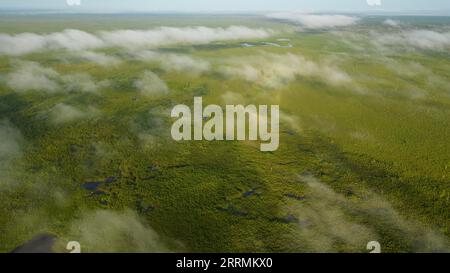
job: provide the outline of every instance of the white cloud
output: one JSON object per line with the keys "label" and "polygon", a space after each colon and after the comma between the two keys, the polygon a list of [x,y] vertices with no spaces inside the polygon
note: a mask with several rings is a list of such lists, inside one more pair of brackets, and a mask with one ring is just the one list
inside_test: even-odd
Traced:
{"label": "white cloud", "polygon": [[84,73],[60,74],[51,68],[46,68],[35,62],[19,62],[15,71],[5,76],[7,86],[17,92],[34,91],[42,91],[51,93],[58,92],[69,92],[74,91],[89,92],[93,92],[100,88],[105,86],[108,82],[102,82],[96,83],[89,74]]}
{"label": "white cloud", "polygon": [[168,70],[183,71],[195,73],[200,73],[208,71],[210,67],[209,63],[203,60],[197,59],[186,55],[172,54],[167,54],[161,62],[162,68]]}
{"label": "white cloud", "polygon": [[71,233],[72,238],[77,238],[87,252],[94,252],[98,253],[103,252],[109,253],[118,252],[160,252],[171,252],[169,247],[165,244],[161,237],[150,227],[146,225],[141,220],[138,215],[130,210],[126,210],[122,212],[118,212],[103,210],[99,210],[84,215],[72,224]]}
{"label": "white cloud", "polygon": [[295,115],[292,115],[282,111],[280,111],[280,121],[284,123],[290,127],[291,129],[297,133],[301,133],[303,130],[302,126],[301,125],[301,121],[299,117]]}
{"label": "white cloud", "polygon": [[98,48],[105,46],[104,42],[94,35],[83,31],[77,30],[69,29],[62,32],[59,32],[46,35],[42,35],[30,33],[23,33],[15,35],[4,34],[0,34],[0,54],[13,55],[21,55],[46,50],[64,49],[71,50],[80,50]]}
{"label": "white cloud", "polygon": [[413,48],[429,50],[433,50],[442,51],[448,49],[450,46],[450,32],[440,32],[429,30],[410,30],[408,31],[403,31],[395,34],[377,35],[375,37],[375,43],[379,45],[391,45],[400,46],[404,48]]}
{"label": "white cloud", "polygon": [[51,117],[53,122],[57,124],[65,123],[74,121],[82,119],[94,117],[99,115],[99,110],[91,106],[87,107],[84,109],[80,109],[66,104],[60,103],[55,106],[51,111]]}
{"label": "white cloud", "polygon": [[296,12],[280,12],[276,13],[268,14],[267,17],[274,19],[286,20],[303,25],[305,28],[314,29],[319,29],[341,27],[348,26],[356,24],[360,18],[350,16],[340,15],[323,15],[307,14]]}
{"label": "white cloud", "polygon": [[96,83],[89,74],[85,73],[73,73],[75,74],[60,75],[60,80],[63,84],[64,86],[64,90],[68,91],[69,92],[73,91],[90,92],[94,92],[98,90],[99,88],[104,87],[108,85],[108,81],[104,81]]}
{"label": "white cloud", "polygon": [[377,238],[373,231],[370,227],[353,220],[346,213],[348,204],[346,199],[325,184],[313,177],[309,176],[304,176],[300,178],[307,186],[309,200],[302,205],[292,210],[298,218],[299,230],[299,238],[309,251],[318,252],[330,252],[335,251],[337,242],[342,242],[343,245],[353,248],[360,248],[375,238]]}
{"label": "white cloud", "polygon": [[[272,30],[260,29],[255,29],[242,26],[232,26],[225,28],[213,28],[198,26],[200,27],[186,27],[182,28],[168,27],[162,27],[149,30],[128,30],[104,31],[97,34],[93,34],[79,30],[71,29],[49,34],[42,35],[30,33],[23,33],[15,35],[4,34],[0,34],[0,54],[11,55],[20,55],[47,50],[58,50],[63,49],[71,51],[91,50],[93,49],[117,47],[132,49],[154,47],[176,44],[207,44],[215,41],[266,38],[272,34]],[[88,54],[88,58],[94,56]]]}
{"label": "white cloud", "polygon": [[101,48],[105,46],[104,42],[95,35],[79,30],[72,29],[68,29],[61,32],[54,33],[44,36],[47,43],[46,46],[50,49],[65,49],[73,51],[82,50],[88,49]]}
{"label": "white cloud", "polygon": [[[389,70],[403,78],[408,78],[413,81],[409,81],[405,82],[406,86],[405,91],[408,91],[412,98],[422,98],[428,94],[430,90],[440,90],[446,92],[450,92],[450,83],[443,77],[436,73],[430,68],[418,62],[412,61],[407,61],[401,62],[395,59],[385,57],[380,59]],[[428,86],[428,88],[421,89],[417,84],[412,84],[411,82],[418,79],[422,79]]]}
{"label": "white cloud", "polygon": [[168,54],[155,52],[153,51],[145,50],[131,53],[134,58],[141,61],[150,61],[159,62],[162,68],[167,71],[181,71],[191,73],[198,74],[206,72],[210,69],[210,64],[208,61],[197,58],[192,57],[188,55],[178,54]]}
{"label": "white cloud", "polygon": [[16,178],[16,173],[23,173],[23,171],[20,167],[19,168],[20,164],[16,164],[15,160],[20,158],[23,153],[22,147],[25,141],[19,129],[16,128],[9,120],[5,119],[0,119],[0,185],[3,189],[4,186],[10,186],[14,185],[18,182]]}
{"label": "white cloud", "polygon": [[154,73],[150,71],[145,71],[143,75],[137,80],[136,80],[134,84],[141,94],[147,96],[151,96],[167,94],[169,91],[169,89],[166,83],[162,80]]}
{"label": "white cloud", "polygon": [[116,66],[121,63],[121,61],[118,57],[109,56],[103,53],[94,52],[90,51],[82,51],[76,54],[77,58],[78,57],[105,67]]}
{"label": "white cloud", "polygon": [[346,84],[351,82],[351,78],[344,72],[327,63],[322,64],[311,61],[300,55],[295,55],[290,53],[286,54],[278,54],[264,53],[258,56],[249,56],[233,59],[228,61],[220,68],[220,72],[227,76],[232,77],[241,78],[250,82],[254,82],[261,86],[271,88],[279,88],[289,83],[299,77],[306,77],[319,78],[329,84],[334,85]]}
{"label": "white cloud", "polygon": [[151,30],[124,30],[103,32],[99,35],[108,45],[127,48],[138,48],[155,47],[174,44],[207,44],[215,41],[230,40],[249,39],[266,38],[270,36],[271,31],[263,29],[253,29],[242,26],[232,26],[225,28],[212,28],[199,26],[201,27],[187,27],[183,28],[167,27],[162,27]]}
{"label": "white cloud", "polygon": [[228,91],[221,95],[221,97],[223,101],[226,105],[245,105],[245,98],[239,93]]}
{"label": "white cloud", "polygon": [[342,252],[342,247],[363,250],[365,245],[372,240],[382,239],[383,235],[374,227],[350,215],[354,214],[365,215],[401,233],[403,238],[414,242],[411,247],[417,252],[436,252],[448,251],[449,247],[448,240],[443,234],[425,227],[420,223],[404,218],[391,204],[379,196],[367,190],[361,191],[354,188],[350,188],[354,194],[354,198],[348,198],[341,193],[336,192],[332,188],[313,176],[301,176],[299,180],[305,184],[307,198],[303,201],[292,203],[292,207],[288,207],[288,211],[298,218],[297,242],[309,251],[316,252],[336,252],[338,244]]}
{"label": "white cloud", "polygon": [[412,78],[415,78],[422,75],[431,75],[434,73],[430,69],[417,62],[409,61],[403,63],[391,58],[380,58],[388,69],[397,74],[397,75],[404,76]]}
{"label": "white cloud", "polygon": [[134,59],[141,61],[160,61],[162,58],[162,54],[158,52],[149,50],[143,50],[139,51],[131,51],[129,52]]}
{"label": "white cloud", "polygon": [[59,84],[55,80],[60,76],[54,69],[48,68],[43,67],[37,63],[31,62],[21,62],[19,65],[17,70],[11,73],[6,76],[6,82],[8,86],[15,91],[25,91],[36,90],[50,92],[55,92],[60,88]]}
{"label": "white cloud", "polygon": [[400,26],[401,23],[398,21],[390,19],[385,19],[387,20],[383,21],[383,24],[389,26],[393,27],[397,27]]}
{"label": "white cloud", "polygon": [[21,148],[20,144],[24,141],[22,135],[19,130],[12,125],[9,121],[5,120],[0,120],[0,167],[2,167],[2,163],[8,162],[11,159],[21,155]]}
{"label": "white cloud", "polygon": [[46,40],[44,36],[39,35],[30,33],[23,33],[12,36],[7,34],[0,34],[0,54],[13,55],[13,56],[17,55],[21,55],[31,53],[42,50],[44,49],[46,44]]}

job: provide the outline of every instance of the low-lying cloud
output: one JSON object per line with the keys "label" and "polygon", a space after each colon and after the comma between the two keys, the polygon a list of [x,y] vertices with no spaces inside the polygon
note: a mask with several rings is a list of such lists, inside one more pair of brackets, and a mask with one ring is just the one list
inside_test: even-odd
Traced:
{"label": "low-lying cloud", "polygon": [[337,85],[350,83],[351,79],[349,75],[330,64],[326,63],[318,63],[311,61],[300,55],[295,55],[290,53],[286,54],[280,54],[264,53],[257,56],[250,56],[234,59],[229,61],[220,68],[221,73],[230,77],[240,78],[267,88],[278,88],[288,84],[298,77],[318,78],[332,85]]}
{"label": "low-lying cloud", "polygon": [[76,57],[85,60],[92,62],[101,66],[109,67],[111,66],[115,66],[120,65],[121,61],[118,57],[109,56],[103,53],[101,53],[90,51],[81,51],[76,54]]}
{"label": "low-lying cloud", "polygon": [[5,77],[7,86],[17,92],[37,91],[41,91],[50,93],[78,91],[85,92],[94,92],[98,89],[107,85],[107,82],[94,82],[92,78],[89,74],[83,73],[61,74],[51,68],[48,68],[34,62],[21,62],[16,65],[16,69]]}
{"label": "low-lying cloud", "polygon": [[83,248],[83,252],[106,253],[141,252],[150,253],[154,252],[159,253],[171,252],[170,248],[166,242],[150,227],[146,225],[140,220],[138,215],[130,210],[126,210],[122,212],[118,212],[102,210],[98,210],[84,215],[78,220],[73,223],[71,233],[71,238],[75,238],[79,241]]}
{"label": "low-lying cloud", "polygon": [[7,120],[5,119],[0,120],[0,168],[2,167],[3,163],[7,163],[12,159],[20,156],[22,152],[21,147],[21,143],[23,142],[23,138],[21,132]]}
{"label": "low-lying cloud", "polygon": [[276,19],[281,20],[286,20],[295,23],[300,24],[304,27],[310,29],[323,29],[341,27],[353,25],[358,22],[359,18],[351,16],[341,15],[322,15],[308,14],[296,12],[280,12],[278,13],[272,13],[267,15],[268,18]]}
{"label": "low-lying cloud", "polygon": [[94,92],[101,88],[107,87],[110,82],[106,81],[95,82],[89,74],[85,73],[71,73],[73,74],[60,75],[60,81],[64,87],[64,90],[70,92],[74,91],[89,92]]}
{"label": "low-lying cloud", "polygon": [[[403,82],[408,86],[408,91],[412,98],[422,98],[429,94],[429,90],[440,90],[446,93],[450,92],[450,83],[445,78],[438,74],[433,71],[430,67],[420,63],[416,61],[407,61],[401,62],[397,60],[392,58],[385,57],[379,59],[383,61],[383,62],[387,69],[388,69],[403,79],[407,79]],[[415,84],[411,84],[418,79],[422,79],[424,84],[427,88],[420,87],[422,86]]]}
{"label": "low-lying cloud", "polygon": [[147,96],[154,96],[163,95],[169,93],[169,89],[166,83],[166,82],[161,79],[154,73],[150,71],[145,71],[141,77],[134,82],[134,85],[142,95]]}
{"label": "low-lying cloud", "polygon": [[32,33],[23,33],[15,35],[4,34],[0,34],[0,54],[11,55],[15,56],[37,52],[45,50],[57,50],[64,49],[73,51],[91,49],[104,47],[105,43],[98,37],[92,34],[79,30],[69,29],[61,32],[54,33],[45,35],[41,35]]}
{"label": "low-lying cloud", "polygon": [[61,103],[53,107],[51,111],[51,118],[54,123],[58,124],[71,122],[82,119],[91,118],[99,115],[100,111],[96,108],[92,106],[82,108],[78,108],[73,106]]}
{"label": "low-lying cloud", "polygon": [[408,31],[403,31],[394,34],[376,35],[375,44],[383,46],[399,46],[403,48],[407,48],[442,51],[450,49],[450,32],[441,32],[429,30],[410,30]]}
{"label": "low-lying cloud", "polygon": [[291,208],[291,212],[297,216],[299,228],[298,233],[299,243],[303,244],[311,252],[324,252],[347,251],[351,249],[358,249],[365,251],[366,244],[370,241],[383,239],[383,234],[379,234],[374,225],[369,225],[350,215],[365,215],[372,218],[401,232],[403,239],[412,240],[413,251],[423,252],[448,251],[450,246],[448,241],[442,234],[423,227],[419,224],[405,219],[386,201],[372,193],[366,192],[362,193],[363,197],[350,199],[337,192],[313,176],[301,176],[300,180],[307,185],[307,197],[300,207]]}
{"label": "low-lying cloud", "polygon": [[163,69],[167,70],[182,71],[186,71],[194,73],[200,73],[208,71],[210,67],[209,63],[206,61],[194,58],[186,55],[173,54],[169,54],[164,57],[164,61],[161,64]]}
{"label": "low-lying cloud", "polygon": [[[0,190],[2,191],[6,188],[8,188],[15,185],[18,181],[16,178],[16,173],[23,173],[24,171],[19,167],[20,165],[16,164],[16,160],[20,160],[23,153],[24,138],[19,129],[14,126],[9,120],[5,119],[0,119]],[[5,192],[2,192],[2,199]]]}
{"label": "low-lying cloud", "polygon": [[167,27],[162,27],[151,30],[123,30],[104,32],[100,33],[100,37],[109,45],[126,48],[131,48],[156,47],[165,45],[180,44],[206,44],[217,41],[228,40],[253,39],[264,38],[271,36],[271,31],[263,29],[254,29],[242,26],[232,26],[225,28],[212,28],[200,26],[198,27],[187,27],[183,28]]}
{"label": "low-lying cloud", "polygon": [[42,66],[37,63],[31,62],[21,62],[15,72],[10,73],[6,77],[8,86],[15,91],[19,91],[42,90],[48,92],[56,92],[60,87],[57,81],[55,81],[60,75],[54,70],[50,68],[46,68]]}
{"label": "low-lying cloud", "polygon": [[[74,29],[68,29],[61,32],[46,34],[23,33],[14,35],[4,34],[0,34],[0,54],[16,56],[43,51],[61,50],[80,51],[116,47],[131,49],[144,48],[151,48],[176,44],[205,44],[217,41],[266,38],[272,34],[272,30],[250,28],[243,26],[232,26],[225,28],[213,28],[200,26],[198,27],[186,27],[182,28],[170,27],[161,27],[149,30],[127,30],[105,31],[94,34]],[[100,57],[88,53],[86,57],[96,58]]]}
{"label": "low-lying cloud", "polygon": [[363,249],[368,242],[377,238],[371,228],[350,219],[345,210],[345,198],[336,193],[330,188],[315,178],[310,176],[305,176],[300,179],[307,184],[308,190],[308,201],[303,205],[295,209],[295,216],[298,217],[299,232],[298,236],[305,248],[312,252],[332,252],[336,251],[336,245],[339,244],[352,249]]}
{"label": "low-lying cloud", "polygon": [[206,72],[211,68],[210,64],[208,61],[201,59],[192,57],[188,55],[168,53],[161,53],[153,51],[146,50],[132,53],[133,58],[141,61],[145,61],[158,62],[165,71],[171,71],[184,72],[198,74]]}
{"label": "low-lying cloud", "polygon": [[401,24],[402,23],[396,20],[390,19],[385,19],[387,20],[383,21],[383,24],[391,27],[399,27]]}

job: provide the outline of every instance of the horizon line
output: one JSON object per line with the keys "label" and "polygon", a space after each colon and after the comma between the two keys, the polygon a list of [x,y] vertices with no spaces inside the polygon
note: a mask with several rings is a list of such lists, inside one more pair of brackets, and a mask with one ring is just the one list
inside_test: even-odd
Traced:
{"label": "horizon line", "polygon": [[[279,12],[288,12],[285,10],[200,10],[196,11],[192,10],[191,11],[183,10],[107,10],[99,11],[87,9],[78,9],[74,8],[62,9],[43,9],[31,8],[27,9],[19,8],[0,8],[0,14],[11,13],[9,14],[20,13],[30,13],[51,14],[55,15],[60,14],[163,14],[172,15],[181,14],[185,15],[194,14],[201,14],[210,15],[219,14],[230,15],[237,14],[260,15]],[[289,11],[291,12],[295,12],[307,14],[356,14],[378,16],[388,15],[393,16],[437,16],[450,17],[450,9],[442,10],[437,9],[425,10],[386,10],[378,9],[376,10],[320,10],[304,12],[298,11]]]}

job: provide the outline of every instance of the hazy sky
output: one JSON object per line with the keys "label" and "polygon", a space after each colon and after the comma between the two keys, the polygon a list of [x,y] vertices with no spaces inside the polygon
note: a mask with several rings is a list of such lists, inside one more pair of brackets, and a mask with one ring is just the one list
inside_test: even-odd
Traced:
{"label": "hazy sky", "polygon": [[[279,11],[284,10],[317,11],[325,10],[348,11],[382,10],[385,11],[419,11],[442,10],[450,10],[450,0],[4,0],[0,0],[0,9],[47,9],[93,11],[97,12],[108,11],[186,11],[190,12],[195,11],[271,11],[275,10]],[[76,2],[81,1],[81,5],[68,6],[67,2]],[[368,2],[374,4],[369,6]],[[382,5],[377,5],[380,1]]]}

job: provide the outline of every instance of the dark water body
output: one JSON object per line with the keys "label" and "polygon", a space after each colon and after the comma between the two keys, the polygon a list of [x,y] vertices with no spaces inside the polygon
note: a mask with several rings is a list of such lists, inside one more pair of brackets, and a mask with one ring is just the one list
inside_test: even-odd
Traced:
{"label": "dark water body", "polygon": [[241,46],[246,47],[265,46],[270,46],[284,48],[292,48],[293,46],[289,40],[284,40],[282,39],[276,42],[246,42],[241,44]]}
{"label": "dark water body", "polygon": [[244,217],[248,215],[248,213],[243,211],[241,211],[237,209],[232,206],[227,206],[229,207],[216,207],[217,210],[223,212],[225,212],[235,216],[239,216]]}
{"label": "dark water body", "polygon": [[96,195],[105,195],[108,194],[104,191],[100,190],[96,190],[91,194]]}
{"label": "dark water body", "polygon": [[290,198],[300,201],[302,201],[306,199],[306,197],[304,196],[298,196],[294,194],[289,193],[284,195],[289,198]]}
{"label": "dark water body", "polygon": [[249,197],[256,194],[256,190],[249,190],[251,191],[244,192],[243,195],[245,197]]}
{"label": "dark water body", "polygon": [[48,234],[42,234],[34,237],[34,238],[20,246],[19,246],[12,251],[12,253],[53,253],[53,247],[56,241],[56,236],[55,236]]}
{"label": "dark water body", "polygon": [[87,190],[92,191],[98,190],[96,189],[103,183],[101,182],[87,182],[83,184],[82,187]]}
{"label": "dark water body", "polygon": [[105,183],[109,184],[112,183],[116,182],[118,178],[116,177],[109,177],[105,179],[104,182]]}
{"label": "dark water body", "polygon": [[82,183],[82,188],[89,191],[93,191],[96,193],[101,192],[103,191],[98,190],[98,186],[99,187],[104,184],[111,184],[117,181],[118,178],[114,176],[106,178],[102,181],[99,181],[87,182],[83,184]]}

